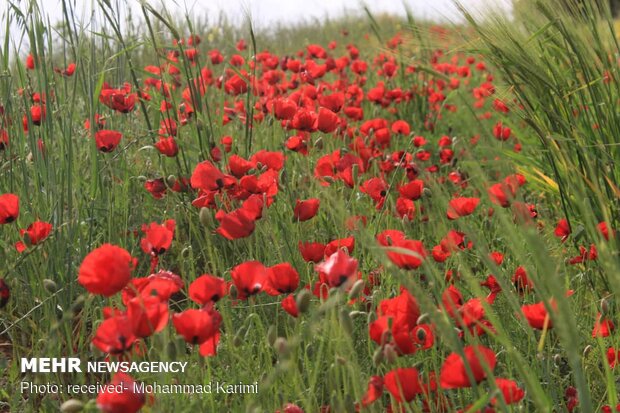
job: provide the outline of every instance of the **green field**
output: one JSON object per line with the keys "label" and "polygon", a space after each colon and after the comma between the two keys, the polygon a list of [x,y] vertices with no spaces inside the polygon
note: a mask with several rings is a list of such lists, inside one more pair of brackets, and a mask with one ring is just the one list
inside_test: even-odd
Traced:
{"label": "green field", "polygon": [[[144,2],[133,16],[113,1],[97,0],[90,22],[78,17],[71,1],[62,0],[63,21],[51,25],[35,1],[5,4],[0,62],[0,370],[0,412],[387,412],[620,412],[620,314],[617,297],[620,292],[620,45],[609,10],[593,1],[527,0],[513,16],[472,16],[463,8],[463,23],[442,25],[418,20],[411,11],[405,18],[370,13],[265,29],[195,15],[177,16]],[[82,371],[47,371],[40,358],[77,359]]]}

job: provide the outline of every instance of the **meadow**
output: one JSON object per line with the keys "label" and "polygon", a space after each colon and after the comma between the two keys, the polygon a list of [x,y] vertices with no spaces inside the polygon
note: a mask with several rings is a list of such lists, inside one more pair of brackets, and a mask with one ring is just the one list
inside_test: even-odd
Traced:
{"label": "meadow", "polygon": [[[217,16],[173,15],[144,1],[134,16],[117,1],[97,0],[90,21],[77,16],[72,1],[62,0],[63,22],[47,22],[36,1],[5,4],[0,62],[0,369],[0,412],[332,412],[620,412],[620,347],[618,295],[620,291],[620,43],[608,9],[594,1],[526,0],[511,15],[476,16],[462,8],[463,24],[440,24],[418,21],[410,10],[404,18],[369,13],[255,31],[250,21],[238,27]],[[21,358],[76,358],[103,367],[94,371],[35,373],[22,371]],[[173,362],[185,365],[183,372],[157,371]],[[149,368],[110,372],[118,363]]]}

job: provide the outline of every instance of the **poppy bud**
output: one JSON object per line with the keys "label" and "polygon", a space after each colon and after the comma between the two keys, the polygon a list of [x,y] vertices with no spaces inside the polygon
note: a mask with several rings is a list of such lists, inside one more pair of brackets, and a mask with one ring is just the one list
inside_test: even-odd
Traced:
{"label": "poppy bud", "polygon": [[275,341],[273,346],[275,350],[280,356],[285,357],[289,354],[289,350],[288,344],[286,338],[282,337],[278,337]]}
{"label": "poppy bud", "polygon": [[199,216],[199,220],[202,225],[206,227],[210,225],[211,218],[209,209],[205,207],[200,208]]}
{"label": "poppy bud", "polygon": [[43,281],[43,285],[46,291],[53,294],[54,293],[58,290],[57,285],[53,280],[49,279],[44,279]]}
{"label": "poppy bud", "polygon": [[350,317],[353,318],[360,316],[360,317],[367,314],[367,313],[363,311],[359,311],[355,310],[356,311],[351,311],[349,314]]}
{"label": "poppy bud", "polygon": [[76,399],[70,399],[66,401],[60,406],[60,411],[63,413],[77,413],[83,410],[84,406],[84,404],[80,401]]}
{"label": "poppy bud", "polygon": [[374,353],[372,358],[374,366],[379,366],[383,361],[384,360],[384,356],[382,348],[377,348]]}
{"label": "poppy bud", "polygon": [[167,182],[167,186],[172,188],[176,182],[176,177],[173,175],[169,175],[166,181]]}
{"label": "poppy bud", "polygon": [[233,283],[230,287],[229,294],[232,299],[237,299],[238,295],[238,290],[237,288]]}
{"label": "poppy bud", "polygon": [[393,363],[397,360],[398,356],[398,354],[392,345],[386,345],[384,348],[384,357],[387,363],[389,364]]}
{"label": "poppy bud", "polygon": [[609,314],[610,306],[610,304],[607,298],[605,297],[600,300],[600,304],[601,312],[602,316]]}
{"label": "poppy bud", "polygon": [[323,139],[322,137],[318,137],[315,141],[313,146],[319,150],[323,149]]}
{"label": "poppy bud", "polygon": [[364,280],[359,279],[355,282],[351,289],[349,293],[349,299],[354,299],[358,297],[362,292],[364,290],[365,284]]}
{"label": "poppy bud", "polygon": [[84,305],[85,301],[85,296],[81,295],[76,298],[76,300],[72,303],[71,308],[71,310],[74,315],[77,315],[82,309]]}
{"label": "poppy bud", "polygon": [[269,346],[273,347],[275,342],[277,338],[277,331],[275,325],[270,325],[267,332],[267,341],[269,345]]}
{"label": "poppy bud", "polygon": [[339,318],[340,324],[343,329],[349,336],[353,336],[353,330],[354,328],[353,323],[346,308],[342,308],[339,313]]}
{"label": "poppy bud", "polygon": [[429,187],[424,187],[422,191],[423,195],[428,197],[432,197],[432,192]]}
{"label": "poppy bud", "polygon": [[307,312],[309,308],[311,298],[311,294],[308,290],[304,289],[297,294],[296,301],[296,303],[298,310],[300,314]]}
{"label": "poppy bud", "polygon": [[356,181],[357,182],[359,174],[359,165],[356,163],[351,166],[352,181],[355,186]]}
{"label": "poppy bud", "polygon": [[243,328],[239,329],[233,338],[233,339],[232,343],[234,347],[240,347],[243,343],[244,340],[243,340],[245,332]]}
{"label": "poppy bud", "polygon": [[25,245],[30,246],[32,245],[31,238],[28,232],[26,232],[25,234],[24,232],[23,239],[25,241],[23,241]]}

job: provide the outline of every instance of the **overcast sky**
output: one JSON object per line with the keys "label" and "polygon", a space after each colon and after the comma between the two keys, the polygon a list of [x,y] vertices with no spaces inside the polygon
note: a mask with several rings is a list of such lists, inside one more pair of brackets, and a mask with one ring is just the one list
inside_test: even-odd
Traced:
{"label": "overcast sky", "polygon": [[[250,10],[255,27],[264,28],[276,23],[293,24],[297,22],[326,16],[337,17],[349,10],[361,10],[363,4],[367,4],[373,13],[387,12],[404,16],[405,10],[403,4],[407,4],[416,17],[442,21],[454,21],[460,18],[452,0],[368,0],[364,2],[359,0],[147,0],[155,9],[161,9],[163,3],[169,11],[183,14],[188,9],[191,15],[216,16],[223,12],[234,23],[241,23]],[[484,11],[492,7],[509,8],[510,0],[460,0],[463,4],[475,11]],[[41,8],[53,23],[62,19],[62,2],[58,0],[37,0]],[[97,4],[96,0],[66,0],[74,3],[79,16],[89,17],[93,4]],[[128,4],[135,11],[134,15],[141,15],[138,10],[139,0],[122,0],[118,3],[123,5]],[[3,28],[8,6],[4,7],[5,0],[0,0]],[[25,10],[30,0],[11,0]],[[19,32],[14,27],[10,34],[14,41]],[[110,0],[114,5],[119,0]],[[0,30],[0,39],[4,31]]]}

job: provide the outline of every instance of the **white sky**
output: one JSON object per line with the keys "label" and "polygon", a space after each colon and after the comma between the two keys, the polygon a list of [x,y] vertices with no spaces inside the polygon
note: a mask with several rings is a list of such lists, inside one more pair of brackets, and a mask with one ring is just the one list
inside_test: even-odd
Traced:
{"label": "white sky", "polygon": [[[234,21],[242,19],[245,14],[245,10],[250,10],[255,24],[260,27],[277,22],[294,23],[300,20],[324,17],[325,15],[334,16],[341,15],[345,9],[352,10],[360,10],[362,4],[366,3],[373,12],[387,12],[404,15],[403,3],[408,5],[416,17],[430,18],[434,20],[457,19],[458,13],[452,0],[368,0],[364,2],[359,0],[146,0],[157,9],[162,4],[171,11],[182,11],[186,8],[199,15],[209,14],[216,15],[223,11]],[[53,22],[62,18],[61,0],[38,0],[41,9],[48,14]],[[461,0],[463,4],[474,9],[483,10],[490,7],[495,7],[501,3],[500,7],[506,8],[510,2],[505,0]],[[97,1],[89,0],[67,0],[77,5],[77,10],[90,10]],[[122,5],[128,4],[135,10],[139,4],[139,0],[121,0]],[[13,0],[23,11],[30,0]],[[117,0],[111,0],[114,5]]]}

